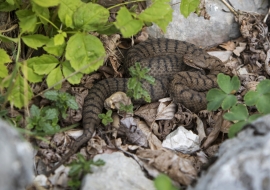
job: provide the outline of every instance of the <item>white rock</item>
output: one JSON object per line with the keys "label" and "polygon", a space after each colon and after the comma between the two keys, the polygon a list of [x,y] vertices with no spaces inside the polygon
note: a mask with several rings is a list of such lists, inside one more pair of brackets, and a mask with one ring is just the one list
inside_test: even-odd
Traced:
{"label": "white rock", "polygon": [[193,132],[186,129],[182,126],[181,126],[176,129],[176,130],[169,134],[163,142],[162,145],[163,147],[189,154],[197,151],[200,149],[200,145],[199,136],[193,133]]}

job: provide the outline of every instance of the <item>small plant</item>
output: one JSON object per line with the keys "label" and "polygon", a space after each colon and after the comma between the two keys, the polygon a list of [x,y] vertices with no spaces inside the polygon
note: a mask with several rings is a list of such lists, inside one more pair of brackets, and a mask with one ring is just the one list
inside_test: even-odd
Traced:
{"label": "small plant", "polygon": [[59,117],[60,112],[62,117],[62,118],[66,118],[66,112],[68,108],[74,109],[78,109],[78,106],[76,102],[74,97],[67,93],[54,91],[48,91],[44,93],[45,97],[50,100],[54,102],[52,106],[47,106],[39,109],[36,105],[32,105],[30,109],[30,117],[27,118],[27,129],[34,130],[34,132],[45,132],[45,135],[50,135],[55,133],[59,131],[60,130],[60,126],[58,125]]}
{"label": "small plant", "polygon": [[157,190],[178,190],[172,183],[171,179],[168,176],[164,174],[161,174],[155,178],[154,183],[155,186]]}
{"label": "small plant", "polygon": [[48,91],[44,93],[45,98],[47,98],[49,100],[53,101],[53,106],[60,112],[62,117],[65,118],[66,118],[67,115],[66,114],[68,108],[74,109],[74,110],[78,109],[78,107],[77,102],[76,102],[74,97],[69,94],[64,92],[52,91]]}
{"label": "small plant", "polygon": [[98,115],[98,117],[102,120],[102,124],[106,126],[107,125],[112,122],[113,122],[113,120],[111,116],[112,114],[112,110],[108,110],[106,114],[102,114],[104,113]]}
{"label": "small plant", "polygon": [[122,104],[124,103],[120,103],[120,111],[123,111],[127,113],[133,113],[133,104],[127,105]]}
{"label": "small plant", "polygon": [[84,157],[80,154],[78,154],[77,157],[78,157],[78,161],[75,161],[73,162],[69,165],[71,168],[69,172],[69,176],[71,177],[71,180],[68,181],[68,186],[72,188],[73,189],[77,189],[80,187],[81,183],[81,178],[88,173],[93,173],[91,172],[91,168],[94,164],[94,166],[101,166],[105,165],[105,162],[102,160],[93,161],[93,160],[86,161]]}
{"label": "small plant", "polygon": [[56,133],[60,130],[60,126],[58,124],[58,117],[59,113],[57,109],[56,108],[52,108],[46,107],[39,109],[36,105],[32,105],[30,109],[30,114],[31,116],[27,118],[27,129],[33,130],[38,133],[40,132],[43,133],[43,131],[46,135],[50,135]]}
{"label": "small plant", "polygon": [[[228,110],[228,112],[223,115],[224,119],[235,122],[229,129],[229,137],[231,138],[235,136],[235,134],[241,130],[243,126],[251,122],[261,116],[265,114],[270,113],[270,109],[268,104],[266,103],[270,101],[270,80],[267,79],[260,82],[257,86],[256,91],[248,91],[244,97],[245,104],[237,104],[237,99],[234,95],[238,90],[240,86],[240,81],[235,75],[232,79],[228,76],[223,74],[218,74],[217,78],[217,82],[220,89],[215,88],[210,90],[207,94],[206,98],[208,101],[207,110],[212,111],[217,110],[220,106],[224,110]],[[258,114],[249,115],[248,110],[246,106],[254,106],[254,104],[260,113]]]}
{"label": "small plant", "polygon": [[127,95],[136,99],[140,99],[141,98],[145,99],[146,102],[150,102],[151,100],[149,93],[142,87],[142,81],[144,80],[150,83],[150,84],[154,84],[155,80],[153,77],[147,74],[148,73],[150,69],[148,68],[141,68],[141,67],[139,63],[135,63],[135,65],[129,68],[129,70],[131,77],[128,81],[128,90]]}

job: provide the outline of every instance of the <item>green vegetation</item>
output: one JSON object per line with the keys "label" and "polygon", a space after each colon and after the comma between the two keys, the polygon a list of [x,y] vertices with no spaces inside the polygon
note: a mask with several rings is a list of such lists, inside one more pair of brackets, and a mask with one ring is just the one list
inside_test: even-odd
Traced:
{"label": "green vegetation", "polygon": [[101,166],[105,165],[105,162],[102,160],[93,161],[93,160],[86,161],[84,157],[80,154],[78,154],[77,157],[78,157],[78,161],[74,161],[69,165],[71,168],[69,172],[69,177],[71,178],[68,182],[68,186],[72,188],[73,189],[77,189],[80,187],[81,183],[81,178],[88,173],[92,173],[91,168],[93,166]]}
{"label": "green vegetation", "polygon": [[154,183],[155,186],[157,190],[178,190],[172,183],[171,179],[168,176],[164,174],[161,174],[155,178]]}
{"label": "green vegetation", "polygon": [[[256,91],[250,91],[245,94],[244,98],[245,104],[237,104],[237,99],[234,95],[238,90],[240,86],[240,81],[235,75],[232,79],[228,76],[223,74],[218,74],[217,81],[220,89],[212,89],[208,92],[206,97],[208,101],[207,109],[210,111],[217,110],[220,106],[224,111],[229,111],[223,115],[224,119],[235,122],[229,129],[229,138],[234,137],[236,133],[240,131],[244,125],[248,124],[262,115],[270,113],[270,109],[268,104],[265,103],[270,101],[270,80],[267,79],[260,82],[257,86]],[[258,114],[249,115],[248,111],[247,106],[256,106],[259,112]]]}
{"label": "green vegetation", "polygon": [[113,120],[111,116],[112,114],[112,110],[108,110],[106,114],[102,114],[104,113],[98,115],[98,116],[101,120],[102,124],[106,126],[112,122],[113,122]]}

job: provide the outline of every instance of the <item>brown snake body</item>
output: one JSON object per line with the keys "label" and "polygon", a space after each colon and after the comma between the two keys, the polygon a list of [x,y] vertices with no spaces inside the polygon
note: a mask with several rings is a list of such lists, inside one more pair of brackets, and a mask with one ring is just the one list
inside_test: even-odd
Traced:
{"label": "brown snake body", "polygon": [[[135,46],[128,51],[125,63],[125,68],[132,66],[135,62],[139,62],[142,67],[150,68],[149,74],[156,78],[154,86],[143,82],[143,87],[148,91],[151,97],[151,101],[153,102],[170,95],[175,102],[183,104],[192,111],[197,112],[206,108],[207,103],[206,98],[207,91],[212,88],[217,87],[216,78],[217,74],[221,72],[223,73],[230,74],[230,73],[220,60],[207,54],[203,49],[199,48],[192,44],[180,41],[167,39],[152,39],[141,43]],[[102,113],[104,100],[114,93],[118,91],[126,92],[128,78],[111,78],[100,81],[91,88],[85,100],[83,108],[83,121],[84,133],[75,142],[68,153],[64,155],[61,161],[56,165],[46,174],[48,175],[61,165],[85,143],[91,138],[94,133],[96,127],[99,125],[100,121],[98,114]],[[202,74],[201,69],[208,69],[208,74],[206,75]],[[196,69],[198,71],[191,71]]]}

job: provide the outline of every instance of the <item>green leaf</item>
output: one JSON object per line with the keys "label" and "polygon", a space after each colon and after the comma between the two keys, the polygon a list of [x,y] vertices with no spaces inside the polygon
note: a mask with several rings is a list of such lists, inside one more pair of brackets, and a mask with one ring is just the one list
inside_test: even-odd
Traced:
{"label": "green leaf", "polygon": [[62,23],[66,25],[67,27],[74,28],[73,19],[73,15],[77,8],[84,4],[84,3],[79,0],[60,0],[60,4],[58,12],[58,16]]}
{"label": "green leaf", "polygon": [[103,63],[103,58],[105,55],[105,51],[103,45],[100,40],[96,37],[88,34],[78,33],[77,33],[71,37],[68,42],[66,50],[66,59],[69,60],[71,65],[73,69],[81,71],[83,73],[88,74],[98,69]]}
{"label": "green leaf", "polygon": [[63,73],[65,78],[67,78],[68,82],[72,84],[79,84],[83,75],[82,73],[77,73],[74,75],[68,78],[67,77],[71,75],[71,74],[75,72],[75,71],[71,66],[69,62],[70,61],[66,61],[62,63],[62,67]]}
{"label": "green leaf", "polygon": [[1,1],[0,2],[0,11],[7,12],[8,12],[18,9],[16,8],[20,8],[19,7],[22,2],[21,0],[10,1],[10,0],[5,2]]}
{"label": "green leaf", "polygon": [[36,28],[37,22],[37,18],[35,14],[35,13],[30,10],[20,10],[16,11],[16,14],[19,19],[20,20],[19,25],[23,33],[24,32],[34,32],[34,31]]}
{"label": "green leaf", "polygon": [[0,65],[7,63],[10,63],[11,61],[10,57],[9,56],[4,49],[0,49],[0,59],[1,57],[0,61]]}
{"label": "green leaf", "polygon": [[260,96],[260,97],[257,102],[256,105],[257,108],[260,113],[262,113],[266,114],[270,113],[270,106],[268,104],[270,101],[270,93],[265,94],[261,95]]}
{"label": "green leaf", "polygon": [[66,101],[68,102],[66,102],[68,107],[72,109],[77,110],[79,108],[77,103],[74,98],[71,98]]}
{"label": "green leaf", "polygon": [[100,5],[91,3],[87,3],[80,6],[74,13],[74,22],[75,28],[82,29],[88,31],[94,31],[98,29],[100,25],[105,25],[105,23],[107,23],[109,15],[109,11],[107,9]]}
{"label": "green leaf", "polygon": [[57,101],[58,99],[59,92],[58,94],[58,92],[54,90],[49,90],[51,91],[48,91],[44,93],[44,97],[48,99],[53,101]]}
{"label": "green leaf", "polygon": [[229,109],[237,103],[237,98],[233,95],[227,95],[223,101],[221,105],[221,106],[223,110],[227,110]]}
{"label": "green leaf", "polygon": [[[48,86],[49,87],[55,86],[54,85],[62,80],[63,80],[62,72],[61,71],[60,67],[57,67],[49,73],[47,77],[46,82]],[[53,88],[56,89],[60,89],[61,87],[61,83],[57,85]]]}
{"label": "green leaf", "polygon": [[124,38],[125,37],[129,37],[138,33],[141,29],[143,25],[143,22],[140,20],[134,19],[131,14],[126,7],[121,7],[117,14],[116,19],[115,25],[121,32]]}
{"label": "green leaf", "polygon": [[21,70],[25,78],[30,82],[34,83],[41,82],[43,78],[44,75],[40,75],[36,74],[32,68],[27,66],[28,65],[22,64],[21,66]]}
{"label": "green leaf", "polygon": [[266,94],[270,93],[270,80],[268,79],[266,79],[262,81],[257,85],[256,91],[261,94]]}
{"label": "green leaf", "polygon": [[239,88],[240,86],[240,81],[235,75],[231,80],[230,76],[226,75],[222,73],[221,73],[219,74],[218,74],[217,78],[217,82],[220,88],[227,94],[235,93]]}
{"label": "green leaf", "polygon": [[82,169],[82,165],[80,164],[76,164],[72,165],[72,166],[69,172],[69,176],[73,176],[78,174],[81,170]]}
{"label": "green leaf", "polygon": [[0,78],[6,78],[4,77],[8,76],[8,71],[6,66],[2,64],[0,64]]}
{"label": "green leaf", "polygon": [[57,6],[59,4],[59,0],[30,0],[32,1],[38,5],[42,7],[50,7]]}
{"label": "green leaf", "polygon": [[250,123],[255,120],[258,119],[258,118],[263,116],[265,114],[255,114],[251,115],[248,119],[249,124]]}
{"label": "green leaf", "polygon": [[48,42],[49,40],[50,39],[46,36],[39,34],[35,34],[33,35],[23,36],[22,39],[25,44],[30,47],[34,49],[38,49],[37,48],[42,46]]}
{"label": "green leaf", "polygon": [[5,36],[0,33],[0,39],[4,42],[11,42],[18,43],[18,38],[11,38],[7,36]]}
{"label": "green leaf", "polygon": [[114,24],[115,23],[106,23],[106,24],[98,26],[97,30],[96,30],[99,34],[103,34],[110,35],[117,33],[121,33],[120,32],[116,27]]}
{"label": "green leaf", "polygon": [[207,110],[212,111],[217,110],[221,105],[223,101],[226,97],[226,94],[222,91],[219,89],[212,89],[210,90],[209,90],[206,96],[206,98],[208,102],[207,106]]}
{"label": "green leaf", "polygon": [[173,185],[171,179],[166,175],[164,174],[160,174],[155,178],[154,183],[154,184],[157,190],[176,190],[178,189],[174,186]]}
{"label": "green leaf", "polygon": [[59,63],[57,59],[53,56],[51,55],[47,55],[45,54],[39,57],[34,57],[27,60],[27,63],[33,66],[34,72],[40,75],[49,74]]}
{"label": "green leaf", "polygon": [[171,2],[169,1],[154,1],[150,7],[149,7],[141,13],[138,17],[140,19],[144,21],[145,22],[153,22],[157,24],[165,32],[166,32],[166,28],[170,21],[171,23],[172,19],[172,15],[173,11],[169,3]]}
{"label": "green leaf", "polygon": [[40,109],[35,105],[33,103],[30,109],[31,118],[32,117],[36,116],[39,117],[40,115]]}
{"label": "green leaf", "polygon": [[228,134],[229,138],[233,138],[244,126],[249,122],[246,121],[240,121],[230,126]]}
{"label": "green leaf", "polygon": [[[39,18],[41,22],[45,25],[49,22],[46,21],[48,20],[50,19],[50,15],[49,10],[47,7],[43,7],[38,5],[32,1],[31,3],[32,5],[32,11],[36,13],[36,14]],[[46,18],[47,20],[43,19]]]}
{"label": "green leaf", "polygon": [[64,43],[61,45],[55,45],[54,42],[54,38],[51,38],[44,48],[43,49],[48,53],[52,54],[56,56],[62,56],[63,53],[65,49],[66,45],[66,43]]}
{"label": "green leaf", "polygon": [[239,121],[243,120],[246,121],[248,117],[248,111],[246,106],[242,104],[238,104],[238,105],[233,106],[230,111],[230,112],[224,114],[224,119],[231,121]]}
{"label": "green leaf", "polygon": [[56,118],[58,118],[58,116],[59,114],[57,109],[53,108],[50,108],[46,110],[45,114],[44,119],[48,120],[52,120]]}
{"label": "green leaf", "polygon": [[[33,96],[32,90],[31,89],[27,82],[24,82],[24,78],[20,75],[18,75],[15,80],[14,83],[14,85],[11,91],[11,92],[8,97],[8,100],[18,108],[20,109],[21,108],[25,105],[27,105],[29,104],[29,100],[31,100]],[[26,87],[25,85],[26,83]]]}
{"label": "green leaf", "polygon": [[260,97],[259,93],[258,93],[254,91],[249,91],[245,94],[244,99],[245,103],[247,106],[251,106],[255,105],[259,98]]}
{"label": "green leaf", "polygon": [[54,39],[54,43],[56,46],[61,45],[63,45],[65,42],[65,37],[67,37],[66,33],[65,32],[61,32],[63,33],[56,34],[53,39]]}
{"label": "green leaf", "polygon": [[200,0],[183,0],[181,1],[180,10],[181,14],[183,14],[183,16],[187,18],[189,14],[195,11],[199,5],[200,4]]}

